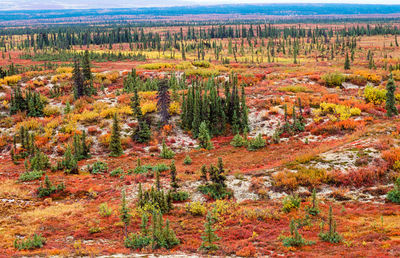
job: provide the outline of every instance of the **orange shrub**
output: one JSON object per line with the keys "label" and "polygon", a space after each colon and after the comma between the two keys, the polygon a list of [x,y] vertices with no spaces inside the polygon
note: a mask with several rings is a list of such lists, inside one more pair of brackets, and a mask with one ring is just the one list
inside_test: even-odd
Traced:
{"label": "orange shrub", "polygon": [[383,151],[382,154],[382,158],[389,163],[390,166],[393,166],[396,162],[400,160],[400,147],[395,147],[390,149],[386,151]]}

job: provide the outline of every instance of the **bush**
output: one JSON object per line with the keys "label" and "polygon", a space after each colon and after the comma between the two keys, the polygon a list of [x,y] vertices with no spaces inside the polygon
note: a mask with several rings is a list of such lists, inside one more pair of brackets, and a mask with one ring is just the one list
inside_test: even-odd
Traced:
{"label": "bush", "polygon": [[31,181],[39,179],[43,176],[44,172],[45,171],[38,170],[35,170],[31,171],[27,171],[19,176],[19,181],[27,182],[25,181]]}
{"label": "bush", "polygon": [[181,191],[177,192],[173,192],[171,193],[171,197],[173,201],[184,201],[188,199],[189,199],[189,193]]}
{"label": "bush", "polygon": [[56,192],[60,192],[64,190],[65,189],[65,185],[62,183],[56,186],[58,187],[53,186],[47,175],[46,176],[44,181],[45,182],[41,184],[37,191],[38,197],[46,197]]}
{"label": "bush", "polygon": [[386,89],[380,89],[375,87],[371,85],[367,85],[364,90],[364,97],[366,101],[367,102],[369,103],[370,102],[376,105],[379,105],[386,101],[386,93],[387,93]]}
{"label": "bush", "polygon": [[324,232],[323,230],[324,224],[323,222],[321,226],[321,231],[319,234],[320,239],[323,241],[333,243],[338,243],[342,240],[342,236],[336,231],[336,222],[333,220],[332,207],[331,205],[329,209],[328,222],[328,231]]}
{"label": "bush", "polygon": [[301,199],[296,195],[289,195],[284,198],[282,204],[283,204],[282,211],[286,213],[288,213],[292,210],[294,209],[298,209],[299,208],[301,203]]}
{"label": "bush", "polygon": [[241,147],[245,145],[246,144],[246,140],[241,135],[237,134],[233,137],[233,138],[231,142],[230,143],[232,146],[237,147]]}
{"label": "bush", "polygon": [[60,109],[56,106],[54,106],[49,104],[47,105],[43,108],[43,114],[46,116],[56,116],[60,114],[61,113]]}
{"label": "bush", "polygon": [[332,87],[341,86],[344,81],[345,81],[345,77],[343,74],[336,72],[334,73],[329,73],[322,76],[322,79],[327,87]]}
{"label": "bush", "polygon": [[219,184],[215,183],[211,183],[211,184],[202,185],[198,188],[200,192],[210,197],[215,200],[227,198],[231,198],[233,195],[233,193],[226,188]]}
{"label": "bush", "polygon": [[110,173],[110,176],[115,177],[123,175],[124,172],[122,168],[118,168],[114,170],[113,169]]}
{"label": "bush", "polygon": [[110,207],[108,207],[107,203],[101,203],[99,206],[99,215],[102,217],[108,217],[112,215],[113,211]]}
{"label": "bush", "polygon": [[185,164],[183,165],[188,165],[192,164],[192,160],[189,155],[186,155],[186,156],[183,163]]}
{"label": "bush", "polygon": [[108,171],[108,167],[107,163],[101,162],[102,161],[98,161],[94,163],[93,164],[90,168],[89,170],[91,174],[97,174],[104,173]]}
{"label": "bush", "polygon": [[394,189],[388,192],[387,195],[387,199],[390,201],[394,203],[400,204],[400,177],[396,180]]}
{"label": "bush", "polygon": [[200,202],[192,202],[186,205],[186,209],[191,215],[196,216],[204,216],[207,210],[205,206]]}
{"label": "bush", "polygon": [[290,223],[290,230],[291,236],[283,238],[283,245],[287,247],[299,247],[307,245],[311,245],[315,243],[312,241],[308,241],[303,238],[298,231],[295,221],[292,219]]}
{"label": "bush", "polygon": [[161,154],[160,152],[160,157],[166,159],[170,159],[174,158],[175,154],[176,153],[169,148],[167,146],[164,140],[163,139]]}
{"label": "bush", "polygon": [[266,140],[261,136],[263,135],[259,134],[254,138],[249,140],[248,145],[248,150],[253,151],[258,150],[256,149],[264,148],[266,145]]}
{"label": "bush", "polygon": [[151,239],[149,236],[143,235],[140,233],[132,233],[128,235],[128,236],[125,240],[124,245],[125,243],[125,247],[130,248],[137,249],[141,249],[151,244]]}
{"label": "bush", "polygon": [[34,234],[32,238],[30,240],[29,238],[25,240],[17,240],[17,238],[14,242],[14,247],[19,250],[30,250],[43,247],[46,241],[46,239],[40,235]]}
{"label": "bush", "polygon": [[43,170],[50,167],[49,159],[47,155],[39,151],[37,151],[34,156],[30,159],[30,169],[33,170]]}

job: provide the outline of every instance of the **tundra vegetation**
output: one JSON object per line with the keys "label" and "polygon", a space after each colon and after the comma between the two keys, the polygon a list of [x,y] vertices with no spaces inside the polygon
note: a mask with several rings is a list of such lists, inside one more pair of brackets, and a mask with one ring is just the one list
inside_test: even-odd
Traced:
{"label": "tundra vegetation", "polygon": [[222,16],[219,20],[178,23],[168,20],[164,23],[136,22],[81,24],[74,26],[65,25],[62,20],[49,25],[34,23],[30,26],[8,25],[0,29],[0,254],[10,257],[43,255],[86,256],[138,253],[254,256],[275,255],[306,256],[368,256],[387,257],[400,255],[400,123],[399,114],[400,49],[399,44],[400,24],[397,20],[373,18],[350,20],[312,18],[305,20],[278,22],[255,18],[228,22]]}

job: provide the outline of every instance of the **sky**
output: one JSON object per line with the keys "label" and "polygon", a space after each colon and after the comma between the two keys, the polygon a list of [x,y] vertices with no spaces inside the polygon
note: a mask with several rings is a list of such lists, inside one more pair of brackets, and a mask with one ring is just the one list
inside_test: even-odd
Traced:
{"label": "sky", "polygon": [[219,1],[211,0],[0,0],[0,10],[14,10],[47,9],[76,9],[99,8],[128,8],[141,7],[164,6],[195,5],[231,4],[250,3],[347,3],[370,4],[400,4],[400,0],[217,0]]}

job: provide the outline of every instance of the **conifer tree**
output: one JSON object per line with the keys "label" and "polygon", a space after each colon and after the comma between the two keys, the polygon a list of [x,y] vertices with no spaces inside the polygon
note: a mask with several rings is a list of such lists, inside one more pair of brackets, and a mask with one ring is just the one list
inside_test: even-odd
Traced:
{"label": "conifer tree", "polygon": [[200,147],[205,149],[208,150],[212,149],[213,147],[207,126],[207,124],[203,121],[200,125],[198,139],[199,145]]}
{"label": "conifer tree", "polygon": [[85,81],[91,81],[93,77],[91,71],[91,65],[89,56],[89,52],[90,51],[86,50],[85,51],[82,62],[82,72],[84,80]]}
{"label": "conifer tree", "polygon": [[117,157],[121,156],[123,153],[123,151],[120,138],[120,128],[118,122],[117,113],[115,113],[113,117],[113,123],[111,137],[109,146],[110,152],[111,150],[110,156]]}
{"label": "conifer tree", "polygon": [[207,251],[210,251],[219,249],[218,245],[214,243],[221,239],[215,233],[216,230],[213,227],[214,223],[215,225],[216,220],[211,211],[208,211],[208,213],[206,219],[206,223],[204,224],[205,228],[203,235],[201,237],[203,241],[200,247],[200,249]]}
{"label": "conifer tree", "polygon": [[396,106],[395,105],[395,94],[396,86],[392,77],[392,74],[391,74],[387,83],[386,87],[387,91],[386,96],[386,106],[387,116],[390,117],[395,116],[393,115],[398,115],[398,111]]}
{"label": "conifer tree", "polygon": [[169,113],[170,97],[168,89],[168,84],[166,80],[162,80],[159,84],[159,86],[157,98],[157,105],[160,117],[161,126],[162,125],[167,125],[170,117]]}
{"label": "conifer tree", "polygon": [[345,63],[344,64],[344,68],[345,70],[349,70],[350,68],[350,61],[348,52],[346,52]]}
{"label": "conifer tree", "polygon": [[124,224],[124,236],[127,237],[128,233],[128,226],[130,225],[131,219],[132,214],[129,214],[130,210],[127,205],[125,190],[123,190],[122,193],[122,201],[120,211],[120,218],[121,220]]}
{"label": "conifer tree", "polygon": [[174,160],[171,162],[170,169],[171,183],[170,184],[172,189],[176,192],[179,187],[178,182],[177,184],[176,173],[176,169],[175,162]]}
{"label": "conifer tree", "polygon": [[75,59],[73,72],[74,86],[74,98],[77,99],[85,95],[85,88],[83,75],[81,70],[79,61]]}
{"label": "conifer tree", "polygon": [[78,173],[78,168],[77,161],[73,155],[69,146],[67,146],[67,148],[64,154],[64,157],[61,163],[64,169],[65,169],[65,173],[70,174],[74,174]]}

